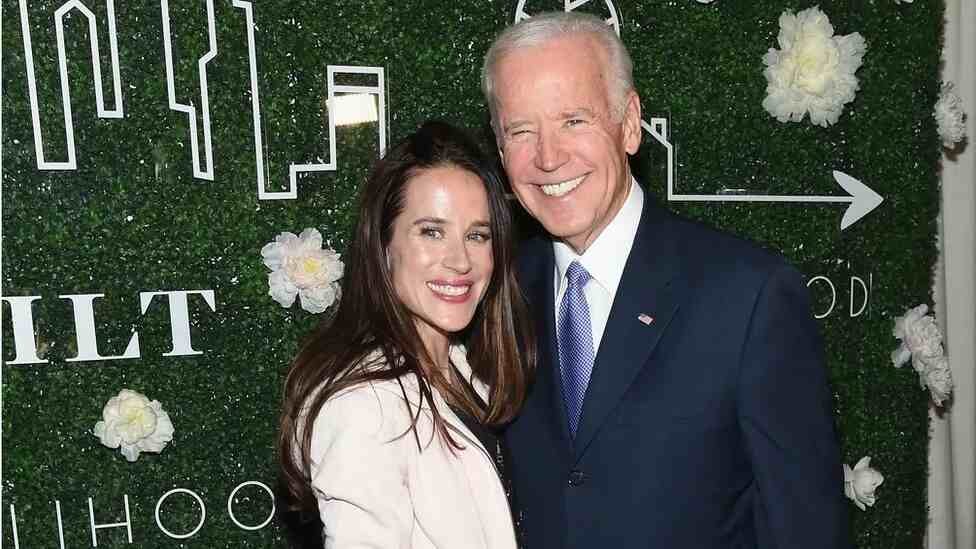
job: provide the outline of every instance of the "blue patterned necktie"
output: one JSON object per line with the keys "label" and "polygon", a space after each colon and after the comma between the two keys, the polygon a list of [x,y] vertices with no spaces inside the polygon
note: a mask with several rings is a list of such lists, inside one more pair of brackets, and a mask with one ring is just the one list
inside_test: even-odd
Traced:
{"label": "blue patterned necktie", "polygon": [[570,431],[575,438],[584,397],[593,367],[594,355],[589,307],[584,294],[584,287],[591,277],[584,267],[577,261],[573,261],[566,270],[567,286],[560,306],[558,320],[558,349],[563,392]]}

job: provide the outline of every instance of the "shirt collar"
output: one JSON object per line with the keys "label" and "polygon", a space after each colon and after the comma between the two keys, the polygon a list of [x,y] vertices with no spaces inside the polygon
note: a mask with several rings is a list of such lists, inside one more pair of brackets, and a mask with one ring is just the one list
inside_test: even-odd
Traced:
{"label": "shirt collar", "polygon": [[596,282],[606,290],[611,298],[615,295],[618,286],[638,228],[644,199],[642,190],[632,176],[631,183],[627,198],[619,211],[596,239],[582,255],[578,255],[570,246],[560,241],[553,241],[557,281],[557,293],[563,284],[566,269],[573,260],[578,260]]}

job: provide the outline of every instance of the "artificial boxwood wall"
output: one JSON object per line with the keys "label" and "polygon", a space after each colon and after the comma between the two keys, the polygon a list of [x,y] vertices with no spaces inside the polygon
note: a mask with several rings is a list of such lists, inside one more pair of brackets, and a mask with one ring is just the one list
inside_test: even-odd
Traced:
{"label": "artificial boxwood wall", "polygon": [[[66,160],[54,15],[61,1],[3,2],[2,75],[2,292],[4,296],[42,296],[32,305],[39,353],[48,363],[14,366],[10,309],[3,306],[3,545],[13,547],[10,506],[15,506],[21,547],[59,547],[55,500],[60,503],[65,547],[87,547],[91,542],[88,497],[98,525],[124,521],[124,497],[129,498],[133,544],[142,547],[271,547],[285,544],[276,524],[252,532],[238,527],[226,511],[228,494],[244,481],[275,483],[273,441],[283,373],[301,337],[319,318],[296,307],[286,311],[267,296],[267,274],[258,251],[278,233],[316,226],[341,253],[355,217],[351,207],[371,161],[377,154],[377,122],[337,129],[337,171],[299,175],[297,200],[258,200],[245,10],[228,0],[213,2],[217,54],[207,65],[214,179],[194,178],[187,116],[168,107],[161,9],[165,2],[115,2],[124,118],[97,117],[87,22],[77,4],[64,20],[77,168],[40,171],[34,146],[20,9],[27,4],[46,160]],[[856,542],[861,548],[918,548],[926,525],[927,398],[910,369],[895,370],[890,363],[892,317],[928,299],[937,210],[937,138],[930,112],[937,95],[943,2],[926,1],[897,5],[892,0],[819,2],[839,34],[861,32],[868,44],[856,99],[833,127],[778,123],[761,108],[765,85],[760,57],[775,44],[780,12],[811,7],[810,1],[720,0],[704,6],[692,0],[592,1],[578,8],[608,17],[614,9],[632,55],[646,118],[666,115],[677,154],[676,193],[714,194],[727,187],[751,194],[832,195],[841,193],[829,174],[836,168],[863,180],[886,199],[878,209],[842,232],[839,227],[845,205],[671,202],[672,208],[779,249],[807,274],[830,279],[837,295],[822,280],[811,286],[816,311],[834,310],[821,320],[845,461],[852,464],[865,454],[885,476],[877,504],[864,513],[851,506]],[[494,34],[514,18],[518,1],[255,1],[253,10],[267,190],[287,190],[289,163],[329,162],[327,65],[383,67],[390,141],[394,141],[431,116],[454,121],[488,136],[487,115],[477,87],[480,61]],[[175,440],[161,453],[129,463],[90,434],[106,400],[125,386],[161,401],[175,423]],[[169,1],[175,101],[202,110],[198,60],[208,51],[207,3],[201,0]],[[59,295],[104,293],[94,306],[100,353],[120,355],[134,329],[141,338],[140,359],[66,362],[77,353],[71,303]],[[159,299],[140,316],[140,291],[214,290],[215,312],[197,295],[189,300],[194,356],[163,356],[171,347],[168,307]],[[166,537],[155,521],[156,502],[174,487],[193,491],[206,504],[207,517],[197,533],[184,541]],[[161,521],[173,533],[191,532],[200,519],[199,506],[186,492],[166,498]],[[663,150],[647,136],[634,165],[651,192],[664,200]],[[267,496],[254,484],[241,489],[232,508],[238,522],[254,526],[270,511]],[[105,103],[112,106],[107,4],[101,1],[83,3],[97,21]],[[867,281],[869,301],[860,315],[851,317],[851,276]],[[128,546],[125,528],[97,529],[98,547]],[[526,13],[563,8],[563,1],[527,1]],[[370,76],[346,76],[346,83],[372,85]],[[857,284],[853,312],[864,303]]]}

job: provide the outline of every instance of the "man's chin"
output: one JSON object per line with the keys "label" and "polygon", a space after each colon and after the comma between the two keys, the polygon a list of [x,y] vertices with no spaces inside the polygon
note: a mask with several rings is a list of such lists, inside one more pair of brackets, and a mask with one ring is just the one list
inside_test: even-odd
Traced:
{"label": "man's chin", "polygon": [[559,233],[552,231],[547,228],[547,231],[553,239],[564,243],[572,248],[576,253],[581,255],[589,246],[595,238],[592,231],[588,230],[574,230],[576,231],[564,230]]}
{"label": "man's chin", "polygon": [[580,231],[573,227],[568,227],[564,224],[542,223],[542,225],[550,236],[554,239],[567,242],[574,239],[579,236]]}

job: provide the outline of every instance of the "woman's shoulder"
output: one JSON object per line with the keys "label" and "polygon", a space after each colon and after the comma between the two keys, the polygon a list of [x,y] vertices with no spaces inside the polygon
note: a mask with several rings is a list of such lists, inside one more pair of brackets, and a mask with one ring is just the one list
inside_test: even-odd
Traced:
{"label": "woman's shoulder", "polygon": [[408,429],[410,425],[410,418],[402,396],[395,380],[376,380],[359,382],[328,397],[318,411],[312,423],[312,448],[344,439],[371,439],[379,442],[393,440]]}
{"label": "woman's shoulder", "polygon": [[342,424],[353,421],[365,424],[375,424],[382,418],[390,416],[392,412],[397,410],[402,406],[391,392],[376,386],[382,384],[364,383],[347,389],[327,399],[318,414],[315,424],[316,430],[323,424],[327,425]]}
{"label": "woman's shoulder", "polygon": [[[417,391],[418,384],[413,373],[409,373],[390,378],[368,376],[337,391],[326,399],[317,415],[316,424],[323,420],[344,421],[346,417],[353,416],[360,419],[372,416],[388,415],[395,411],[404,410],[404,396]],[[354,368],[358,374],[378,373],[389,367],[387,360],[381,351],[375,350],[364,357]],[[325,390],[324,386],[318,389]]]}
{"label": "woman's shoulder", "polygon": [[[410,418],[402,399],[386,388],[388,381],[362,381],[327,397],[311,422],[309,457],[309,469],[313,478],[318,478],[325,471],[336,472],[337,464],[350,464],[342,467],[347,469],[355,463],[359,466],[381,460],[388,464],[395,460],[405,466],[412,452],[410,447],[404,446],[404,441],[410,441],[403,435],[409,432]],[[334,486],[338,481],[330,477],[329,482],[318,480],[320,486]]]}
{"label": "woman's shoulder", "polygon": [[[334,421],[341,421],[350,416],[361,418],[368,415],[405,417],[409,419],[411,410],[415,416],[418,409],[429,410],[431,403],[421,396],[421,384],[415,373],[409,372],[393,377],[377,377],[369,376],[328,396],[317,416],[316,425],[323,418]],[[487,388],[473,373],[466,357],[466,349],[461,345],[453,345],[450,351],[450,358],[464,378],[470,381],[482,398],[487,398]],[[380,350],[375,350],[364,357],[355,367],[365,374],[376,373],[390,367],[384,354]],[[436,401],[440,401],[440,396],[435,387],[429,387]]]}
{"label": "woman's shoulder", "polygon": [[[389,378],[380,377],[376,378],[367,377],[337,391],[326,399],[323,409],[356,411],[358,409],[370,409],[387,406],[393,403],[402,402],[404,389],[417,386],[412,374],[406,374],[397,377]],[[371,361],[367,359],[355,367],[366,372],[377,372],[387,367],[385,361]]]}

